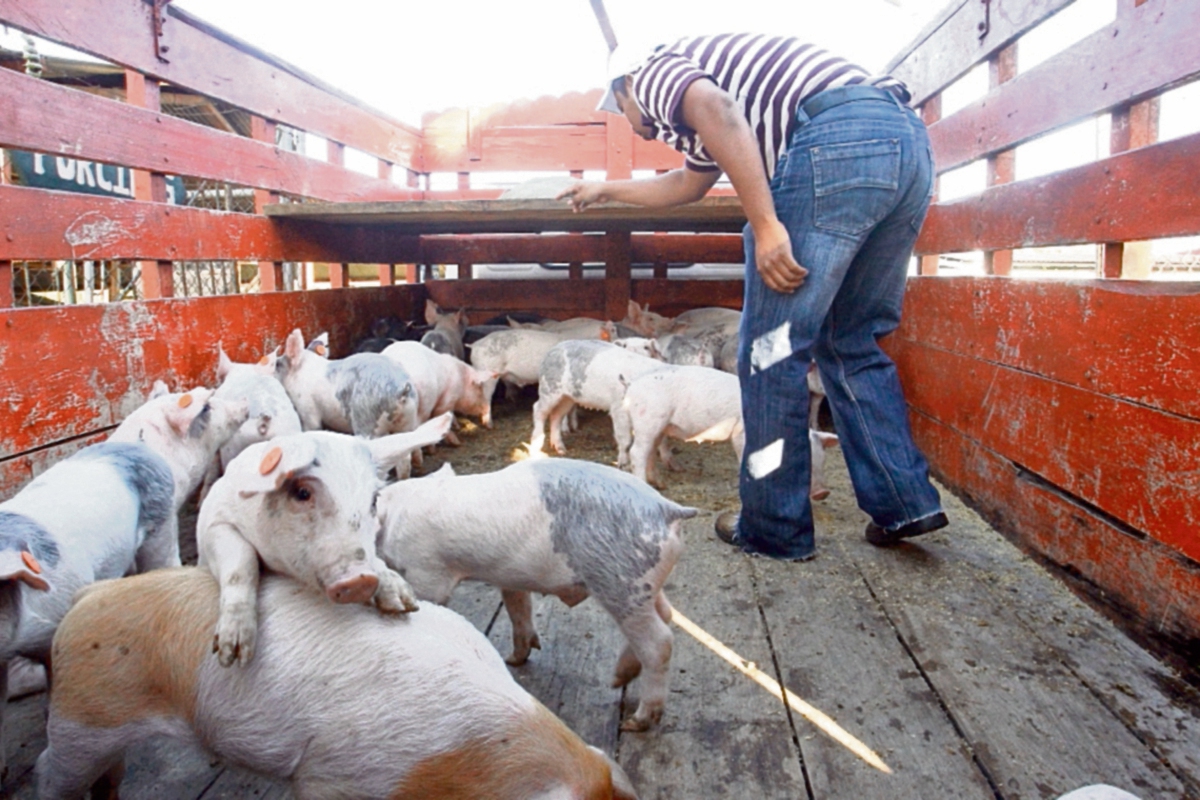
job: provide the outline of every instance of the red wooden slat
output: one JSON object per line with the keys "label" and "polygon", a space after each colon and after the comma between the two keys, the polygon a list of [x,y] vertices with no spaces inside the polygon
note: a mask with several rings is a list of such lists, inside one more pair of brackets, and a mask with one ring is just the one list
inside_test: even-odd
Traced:
{"label": "red wooden slat", "polygon": [[4,124],[0,128],[0,145],[50,153],[156,171],[219,180],[309,197],[340,201],[413,198],[413,193],[387,182],[284,151],[267,144],[49,83],[9,70],[0,70],[0,107],[5,108]]}
{"label": "red wooden slat", "polygon": [[1200,421],[1200,347],[1200,283],[1121,282],[997,281],[984,278],[910,279],[905,299],[904,316],[897,337],[1042,376],[1053,381]]}
{"label": "red wooden slat", "polygon": [[139,0],[73,0],[68,4],[38,0],[7,0],[0,9],[0,19],[15,26],[234,105],[260,115],[350,145],[365,152],[405,166],[419,167],[420,132],[325,87],[314,79],[169,6],[161,42],[169,48],[166,64],[156,57],[150,21],[150,4]]}
{"label": "red wooden slat", "polygon": [[990,31],[981,39],[978,25],[984,20],[985,6],[975,0],[960,0],[957,4],[949,7],[907,47],[891,60],[885,70],[906,82],[914,96],[914,105],[919,105],[987,58],[1074,0],[990,0]]}
{"label": "red wooden slat", "polygon": [[331,349],[336,355],[350,352],[358,337],[365,336],[373,319],[391,313],[411,319],[415,307],[411,300],[413,287],[400,286],[340,292],[278,293],[0,311],[0,395],[6,412],[0,416],[0,460],[115,424],[138,405],[155,379],[161,378],[174,386],[214,383],[218,340],[235,361],[254,361],[266,349],[281,344],[292,328],[301,327],[309,337],[327,329],[331,334]]}
{"label": "red wooden slat", "polygon": [[913,409],[939,421],[970,439],[1123,522],[1194,559],[1200,559],[1200,539],[1196,538],[1194,520],[1200,516],[1200,422],[1068,386],[1039,376],[898,338],[888,345],[900,365],[907,398]]}
{"label": "red wooden slat", "polygon": [[338,257],[326,249],[284,235],[267,219],[257,215],[231,213],[22,187],[0,186],[0,259],[21,260],[82,259],[236,260],[328,260]]}
{"label": "red wooden slat", "polygon": [[633,166],[633,143],[636,137],[628,120],[617,115],[609,115],[613,118],[605,126],[607,147],[606,158],[604,165],[607,180],[630,179]]}
{"label": "red wooden slat", "polygon": [[13,274],[12,264],[10,260],[0,259],[0,309],[12,307],[14,301]]}
{"label": "red wooden slat", "polygon": [[1119,20],[1001,86],[973,104],[929,128],[939,173],[1029,140],[1041,134],[1139,98],[1200,73],[1200,47],[1196,47],[1196,31],[1200,30],[1200,5],[1191,0],[1158,0],[1133,10],[1127,19]]}
{"label": "red wooden slat", "polygon": [[1141,240],[1200,234],[1200,197],[1195,190],[1200,184],[1200,133],[1118,155],[1095,163],[1012,184],[990,188],[978,195],[949,203],[937,204],[931,209],[915,248],[918,254],[1029,247],[1092,242]]}
{"label": "red wooden slat", "polygon": [[[435,236],[422,237],[418,260],[424,263],[501,263],[603,261],[605,252],[602,235],[589,234],[557,236],[519,235]],[[635,234],[632,238],[632,258],[635,263],[672,262],[742,263],[743,259],[743,242],[739,235],[677,235]]]}
{"label": "red wooden slat", "polygon": [[657,312],[672,316],[691,308],[713,306],[741,309],[743,298],[743,282],[739,280],[691,280],[641,279],[633,281],[632,298],[644,306],[648,306]]}
{"label": "red wooden slat", "polygon": [[432,281],[421,285],[428,291],[428,296],[444,308],[467,308],[471,323],[477,323],[498,313],[525,310],[545,313],[556,310],[571,310],[565,316],[580,316],[603,317],[604,305],[604,282],[599,280],[578,281],[562,280],[474,280],[470,281]]}
{"label": "red wooden slat", "polygon": [[1025,478],[1011,463],[949,427],[920,413],[911,414],[914,436],[929,459],[938,478],[952,487],[993,525],[1026,548],[1061,566],[1079,587],[1107,603],[1127,620],[1136,620],[1158,635],[1184,643],[1200,640],[1200,568],[1154,540],[1141,538],[1115,525],[1037,481]]}

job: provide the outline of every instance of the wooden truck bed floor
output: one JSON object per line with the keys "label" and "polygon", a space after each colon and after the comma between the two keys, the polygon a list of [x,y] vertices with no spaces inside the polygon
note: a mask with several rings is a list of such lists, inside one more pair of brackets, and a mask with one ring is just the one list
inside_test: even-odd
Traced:
{"label": "wooden truck bed floor", "polygon": [[[685,527],[687,548],[666,589],[675,609],[718,642],[710,648],[676,625],[670,694],[662,726],[648,733],[620,733],[618,722],[636,706],[637,680],[624,692],[608,687],[622,641],[614,623],[592,599],[571,610],[554,598],[537,598],[535,607],[543,648],[513,674],[522,684],[589,742],[615,754],[644,798],[1006,798],[1050,798],[1088,783],[1107,782],[1146,798],[1200,797],[1200,696],[943,489],[951,527],[891,549],[876,549],[862,539],[865,517],[855,505],[840,450],[831,450],[826,472],[833,495],[816,506],[819,557],[810,563],[787,564],[735,554],[711,534],[714,512],[736,507],[736,464],[728,445],[676,445],[683,472],[666,473],[668,497],[707,509]],[[122,798],[290,798],[287,787],[223,765],[174,742],[158,742],[130,751]],[[462,449],[443,448],[425,463],[432,470],[448,457],[460,473],[498,468],[528,435],[528,402],[499,411],[495,431],[466,430]],[[44,744],[44,694],[10,704],[6,796],[33,798],[32,762]],[[497,590],[476,584],[460,586],[451,605],[477,624],[506,656],[512,644]],[[567,443],[576,457],[612,458],[608,417],[590,413]],[[799,698],[791,709],[717,654],[723,645]],[[868,763],[872,752],[890,773]]]}

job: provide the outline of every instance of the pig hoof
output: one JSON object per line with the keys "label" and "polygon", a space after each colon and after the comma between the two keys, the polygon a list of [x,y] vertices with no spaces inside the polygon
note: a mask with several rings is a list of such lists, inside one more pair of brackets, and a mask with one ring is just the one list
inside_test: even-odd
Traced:
{"label": "pig hoof", "polygon": [[213,649],[222,667],[231,667],[235,662],[240,666],[246,666],[254,656],[257,629],[254,623],[243,623],[236,620],[225,619],[218,622],[218,629],[214,638]]}
{"label": "pig hoof", "polygon": [[810,492],[810,499],[816,501],[821,501],[827,498],[830,493],[829,488]]}
{"label": "pig hoof", "polygon": [[644,732],[649,730],[652,724],[649,720],[640,720],[635,716],[623,722],[620,726],[620,730],[624,732]]}
{"label": "pig hoof", "polygon": [[509,657],[505,659],[505,663],[511,666],[518,667],[527,663],[529,654],[527,649],[523,654],[519,654],[515,651]]}

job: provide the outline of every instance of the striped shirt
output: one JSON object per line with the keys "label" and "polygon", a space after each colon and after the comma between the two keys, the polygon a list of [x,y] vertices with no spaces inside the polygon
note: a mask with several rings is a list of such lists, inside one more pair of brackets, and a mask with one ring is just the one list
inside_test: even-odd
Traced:
{"label": "striped shirt", "polygon": [[683,123],[681,103],[685,91],[695,80],[708,79],[732,96],[742,109],[758,141],[767,176],[773,176],[776,163],[786,149],[800,104],[822,91],[839,86],[861,84],[902,89],[904,84],[889,76],[872,76],[861,68],[822,49],[793,38],[748,34],[725,34],[714,36],[686,37],[656,50],[633,75],[633,97],[657,138],[684,154],[686,168],[706,173],[720,169],[695,132]]}

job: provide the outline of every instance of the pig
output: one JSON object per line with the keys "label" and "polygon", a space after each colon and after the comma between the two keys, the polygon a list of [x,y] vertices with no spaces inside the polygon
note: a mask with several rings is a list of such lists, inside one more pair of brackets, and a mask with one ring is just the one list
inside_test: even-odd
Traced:
{"label": "pig", "polygon": [[80,799],[107,769],[116,790],[124,752],[154,737],[169,736],[188,742],[200,742],[217,757],[290,784],[296,798],[440,798],[637,800],[629,779],[614,761],[588,745],[515,682],[486,637],[453,611],[433,606],[406,617],[384,617],[364,607],[331,604],[285,577],[267,576],[256,597],[264,612],[260,653],[247,670],[223,670],[205,654],[219,608],[219,586],[205,570],[182,568],[95,584],[81,596],[60,627],[54,642],[55,688],[49,703],[46,747],[36,762],[37,795],[44,800]]}
{"label": "pig", "polygon": [[665,360],[669,364],[681,366],[715,367],[716,361],[712,347],[709,342],[693,337],[678,333],[671,333],[658,337],[655,341]]}
{"label": "pig", "polygon": [[418,398],[417,419],[423,421],[448,411],[481,418],[487,417],[490,424],[490,403],[484,395],[484,387],[498,378],[495,371],[477,369],[456,358],[432,350],[416,342],[404,341],[395,343],[382,351],[382,355],[401,366],[413,382]]}
{"label": "pig", "polygon": [[[136,569],[140,571],[180,565],[177,520],[173,507],[175,479],[167,462],[144,443],[102,443],[88,446],[46,470],[0,507],[0,682],[7,683],[9,662],[18,655],[45,664],[50,655],[53,633],[70,606],[75,591],[97,580],[119,577]],[[0,772],[4,768],[3,706],[0,702]],[[7,687],[0,687],[0,701],[5,697]]]}
{"label": "pig", "polygon": [[818,369],[815,362],[811,362],[806,376],[809,393],[809,428],[814,429],[820,428],[818,424],[820,407],[827,394]]}
{"label": "pig", "polygon": [[[745,436],[741,405],[740,384],[736,375],[700,367],[672,366],[646,374],[631,382],[625,392],[624,404],[631,430],[630,465],[634,476],[660,487],[661,479],[655,468],[655,455],[669,469],[672,465],[667,438],[683,439],[692,442],[730,441],[739,463],[743,455]],[[837,435],[810,429],[810,499],[824,500],[830,493],[824,478],[825,450],[838,444]]]}
{"label": "pig", "polygon": [[376,471],[405,458],[414,449],[439,441],[448,429],[453,414],[447,413],[410,432],[369,440],[328,432],[305,432],[250,446],[234,459],[201,506],[196,531],[199,565],[210,570],[219,581],[221,601],[213,647],[222,666],[245,665],[253,658],[257,634],[257,618],[254,601],[260,562],[269,570],[287,575],[326,594],[334,603],[372,603],[383,612],[400,613],[417,609],[415,599],[404,579],[380,562],[374,547],[379,524],[374,515],[375,498],[381,484]]}
{"label": "pig", "polygon": [[342,360],[330,360],[304,348],[303,334],[296,328],[286,339],[284,355],[276,362],[276,374],[298,412],[303,429],[309,431],[324,428],[368,438],[413,430],[417,423],[416,413],[418,402],[415,389],[407,373],[390,359],[375,353],[356,354]]}
{"label": "pig", "polygon": [[740,327],[741,319],[741,311],[719,307],[703,307],[685,311],[673,319],[669,330],[673,332],[687,331],[691,333],[704,329],[719,329],[725,333],[736,335]]}
{"label": "pig", "polygon": [[575,405],[606,411],[612,416],[614,435],[618,449],[618,467],[628,465],[629,435],[630,426],[622,404],[626,385],[642,375],[665,366],[652,339],[627,339],[612,343],[591,340],[567,341],[555,345],[546,355],[539,372],[539,397],[533,408],[533,429],[530,442],[530,452],[539,453],[544,446],[546,423],[549,419],[551,445],[559,455],[566,453],[561,434],[562,419]]}
{"label": "pig", "polygon": [[[250,407],[246,401],[218,398],[212,390],[200,386],[184,393],[162,393],[163,386],[158,386],[149,400],[125,418],[107,439],[111,442],[142,442],[166,461],[174,477],[173,510],[177,514],[200,486],[219,452],[248,420]],[[178,562],[178,550],[174,560]]]}
{"label": "pig", "polygon": [[665,467],[671,467],[671,453],[666,441],[667,437],[696,442],[731,441],[739,463],[744,449],[745,434],[742,416],[740,382],[736,375],[698,366],[671,366],[645,374],[629,383],[623,402],[631,429],[630,466],[635,477],[661,487],[655,464],[655,452]]}
{"label": "pig", "polygon": [[737,335],[727,337],[722,345],[715,366],[722,371],[734,374],[738,374],[738,358],[739,340]]}
{"label": "pig", "polygon": [[410,327],[407,322],[394,316],[389,316],[376,319],[372,324],[370,330],[370,336],[361,340],[355,349],[355,353],[372,352],[381,352],[387,347],[396,342],[408,339]]}
{"label": "pig", "polygon": [[248,445],[276,437],[301,432],[302,428],[299,416],[282,385],[275,377],[277,356],[275,352],[268,353],[256,364],[233,363],[219,343],[217,377],[220,384],[213,394],[214,398],[247,403],[249,417],[219,450],[221,470]]}
{"label": "pig", "polygon": [[421,338],[420,343],[438,352],[451,355],[460,360],[464,360],[465,354],[463,337],[467,324],[465,312],[462,308],[453,313],[445,313],[431,300],[426,300],[425,316],[427,323],[435,326]]}
{"label": "pig", "polygon": [[682,551],[681,523],[699,512],[667,500],[645,484],[611,467],[572,459],[521,461],[495,473],[456,476],[448,464],[431,476],[390,486],[381,491],[378,511],[382,524],[378,549],[385,562],[403,571],[418,597],[443,605],[461,580],[478,579],[499,587],[513,627],[513,652],[507,663],[520,666],[540,643],[533,621],[529,591],[554,594],[572,607],[592,594],[617,622],[628,642],[617,663],[613,686],[623,686],[645,670],[645,689],[635,714],[621,725],[624,730],[645,730],[660,720],[667,694],[672,636],[668,623],[672,612],[662,588]]}
{"label": "pig", "polygon": [[648,303],[644,308],[635,301],[631,300],[628,303],[626,318],[621,322],[626,326],[633,329],[643,336],[650,337],[656,337],[672,331],[673,319],[650,311]]}
{"label": "pig", "polygon": [[478,369],[496,373],[497,378],[484,384],[483,392],[489,408],[483,419],[484,426],[490,428],[492,424],[491,403],[497,381],[502,379],[508,386],[519,387],[537,383],[542,362],[548,352],[563,339],[559,334],[547,331],[514,329],[488,334],[473,345],[471,356],[471,364]]}

